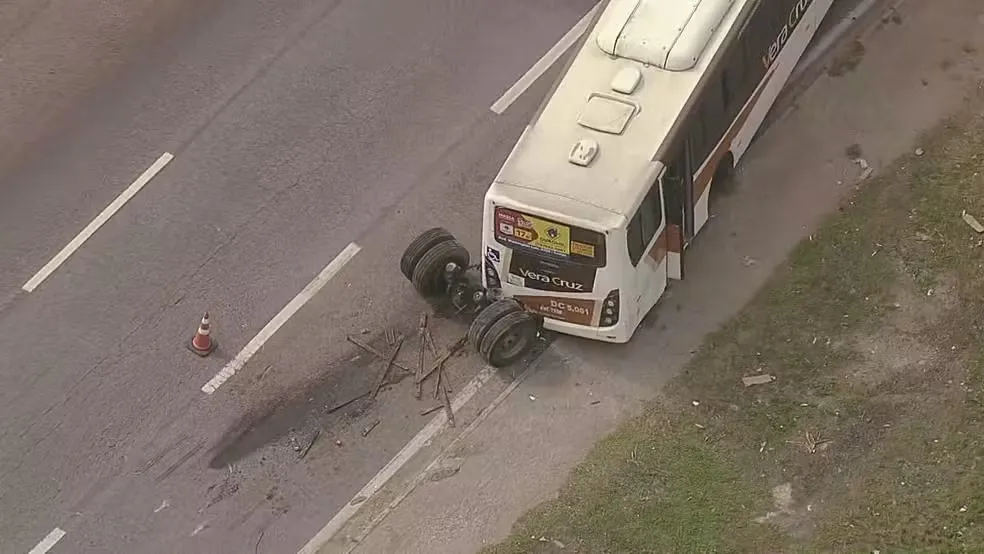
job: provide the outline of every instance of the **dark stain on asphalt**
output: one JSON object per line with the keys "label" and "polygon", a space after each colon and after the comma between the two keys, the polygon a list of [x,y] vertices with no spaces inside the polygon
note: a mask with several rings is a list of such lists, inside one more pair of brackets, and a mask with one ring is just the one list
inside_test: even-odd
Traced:
{"label": "dark stain on asphalt", "polygon": [[[212,450],[212,457],[208,466],[214,469],[224,468],[267,446],[282,442],[287,443],[293,436],[297,442],[305,443],[319,426],[324,427],[343,425],[357,417],[364,399],[332,414],[325,414],[328,408],[358,395],[369,389],[380,363],[370,354],[364,352],[351,344],[319,377],[303,386],[285,393],[266,404],[247,412],[229,429]],[[382,332],[376,336],[366,335],[360,338],[381,352],[389,351]],[[406,328],[397,331],[407,334]]]}
{"label": "dark stain on asphalt", "polygon": [[[367,397],[329,414],[329,409],[371,390],[384,362],[352,344],[344,353],[328,365],[318,378],[301,387],[283,394],[264,405],[247,412],[225,433],[212,450],[209,468],[224,469],[265,447],[281,443],[286,448],[302,449],[317,432],[330,429],[337,431],[355,422],[371,408]],[[408,338],[398,359],[408,367],[415,367],[415,356],[410,355],[416,348],[417,320],[391,328],[397,334]],[[468,324],[472,316],[457,313],[446,303],[432,303],[429,315],[434,323],[441,320],[455,324]],[[550,333],[544,333],[525,359],[504,370],[506,375],[515,376],[542,354],[551,341]],[[360,335],[356,338],[382,353],[391,353],[394,346],[387,344],[384,329],[375,334]],[[389,387],[413,375],[394,367],[389,374]],[[451,358],[471,355],[466,347]],[[449,344],[437,344],[439,351],[448,348]]]}

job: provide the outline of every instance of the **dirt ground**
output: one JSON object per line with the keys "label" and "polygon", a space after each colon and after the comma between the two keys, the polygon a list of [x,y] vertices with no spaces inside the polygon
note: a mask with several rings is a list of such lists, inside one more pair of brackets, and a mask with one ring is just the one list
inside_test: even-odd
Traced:
{"label": "dirt ground", "polygon": [[[801,244],[741,313],[709,338],[686,368],[643,413],[600,442],[575,471],[557,499],[538,507],[518,522],[510,539],[482,551],[488,554],[540,552],[984,552],[984,473],[978,466],[984,453],[984,335],[984,226],[984,143],[984,82],[970,84],[971,95],[964,108],[918,141],[919,148],[896,161],[875,177],[863,177],[835,215]],[[864,47],[851,44],[830,74],[852,71]],[[847,144],[842,155],[867,168],[863,145]],[[969,41],[960,48],[967,57],[981,59]]]}

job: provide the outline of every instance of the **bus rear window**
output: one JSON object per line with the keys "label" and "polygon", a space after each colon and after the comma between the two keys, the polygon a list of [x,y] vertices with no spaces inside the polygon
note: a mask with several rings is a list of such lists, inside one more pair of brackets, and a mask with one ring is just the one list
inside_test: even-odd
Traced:
{"label": "bus rear window", "polygon": [[605,238],[601,233],[502,207],[495,207],[495,227],[494,234],[497,241],[504,245],[565,261],[596,267],[604,267],[606,263]]}

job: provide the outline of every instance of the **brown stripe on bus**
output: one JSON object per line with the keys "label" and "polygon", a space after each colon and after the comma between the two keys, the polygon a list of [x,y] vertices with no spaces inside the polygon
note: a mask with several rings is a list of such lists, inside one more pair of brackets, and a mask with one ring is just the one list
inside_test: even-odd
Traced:
{"label": "brown stripe on bus", "polygon": [[551,318],[575,324],[588,326],[595,325],[594,321],[595,311],[599,301],[591,299],[583,299],[560,297],[524,295],[515,295],[514,298],[522,304],[527,310]]}
{"label": "brown stripe on bus", "polygon": [[709,160],[702,171],[694,177],[694,199],[700,198],[711,182],[719,164],[725,156],[731,150],[734,139],[741,130],[768,84],[774,75],[774,71],[768,74],[752,96],[719,143],[716,150],[711,153]]}
{"label": "brown stripe on bus", "polygon": [[648,252],[648,256],[655,262],[657,266],[663,261],[667,254],[668,244],[668,229],[673,225],[667,225],[659,234],[653,246]]}
{"label": "brown stripe on bus", "polygon": [[666,227],[667,240],[666,245],[669,252],[680,254],[683,252],[683,234],[680,226],[675,224],[667,224]]}

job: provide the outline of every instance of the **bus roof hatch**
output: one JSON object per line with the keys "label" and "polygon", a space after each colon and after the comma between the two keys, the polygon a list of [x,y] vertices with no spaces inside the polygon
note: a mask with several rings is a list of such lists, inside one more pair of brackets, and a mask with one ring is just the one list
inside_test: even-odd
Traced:
{"label": "bus roof hatch", "polygon": [[599,23],[599,30],[596,40],[598,47],[609,55],[633,60],[669,71],[686,71],[694,67],[715,32],[733,5],[735,0],[613,0]]}

